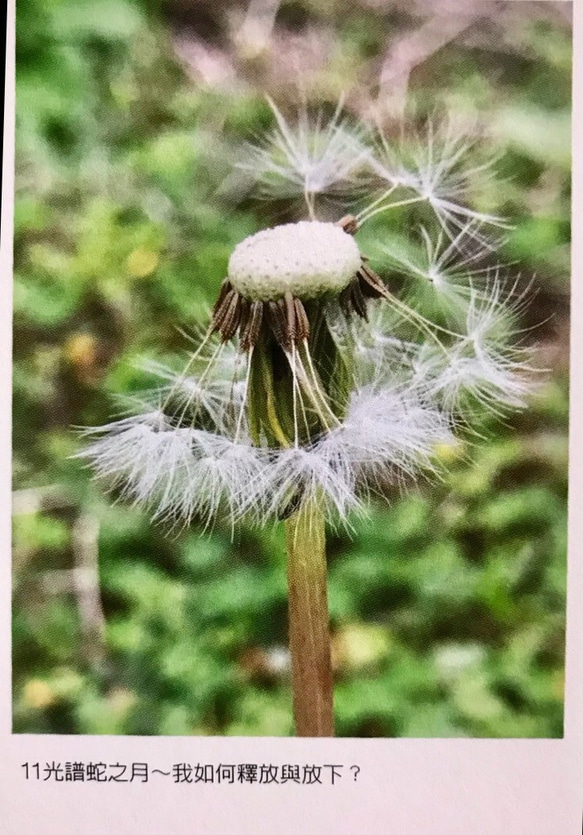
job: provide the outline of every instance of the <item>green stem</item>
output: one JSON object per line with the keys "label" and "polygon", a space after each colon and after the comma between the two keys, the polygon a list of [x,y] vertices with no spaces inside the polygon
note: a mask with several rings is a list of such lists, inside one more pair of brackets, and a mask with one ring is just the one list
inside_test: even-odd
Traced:
{"label": "green stem", "polygon": [[289,605],[289,642],[291,657],[294,716],[297,736],[329,737],[334,735],[330,634],[327,601],[327,572],[325,548],[325,524],[321,511],[312,503],[304,506],[285,521],[288,568]]}

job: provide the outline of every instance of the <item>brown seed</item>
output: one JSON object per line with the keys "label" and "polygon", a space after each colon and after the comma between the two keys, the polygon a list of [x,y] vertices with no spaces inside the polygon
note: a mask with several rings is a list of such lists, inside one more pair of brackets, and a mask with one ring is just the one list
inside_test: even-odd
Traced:
{"label": "brown seed", "polygon": [[385,297],[389,294],[382,280],[367,264],[363,263],[357,274],[362,292],[367,296],[372,298]]}
{"label": "brown seed", "polygon": [[255,347],[259,338],[264,314],[264,303],[261,301],[255,301],[250,304],[247,320],[245,326],[241,325],[241,350],[247,351]]}
{"label": "brown seed", "polygon": [[232,289],[227,290],[224,295],[220,295],[215,306],[212,319],[213,330],[220,330],[228,311],[231,300],[237,292]]}
{"label": "brown seed", "polygon": [[296,341],[298,345],[308,339],[310,331],[310,326],[308,317],[304,306],[300,298],[294,297],[294,302],[296,321]]}
{"label": "brown seed", "polygon": [[222,340],[225,342],[229,341],[235,334],[239,326],[241,313],[241,298],[238,293],[234,293],[233,297],[230,300],[226,314],[220,330]]}
{"label": "brown seed", "polygon": [[282,299],[277,301],[269,301],[267,304],[268,321],[274,336],[279,345],[285,349],[289,347],[286,333],[287,325],[285,310]]}
{"label": "brown seed", "polygon": [[353,307],[357,314],[366,321],[368,321],[368,315],[366,301],[362,291],[358,280],[356,279],[350,284],[351,292],[350,299]]}
{"label": "brown seed", "polygon": [[341,309],[346,317],[346,318],[350,318],[352,313],[351,294],[351,285],[350,285],[344,289],[339,296],[339,302]]}
{"label": "brown seed", "polygon": [[251,311],[251,302],[247,299],[241,297],[241,308],[239,326],[239,333],[242,334],[247,326],[249,319]]}
{"label": "brown seed", "polygon": [[348,234],[354,235],[358,229],[358,223],[356,217],[350,214],[343,217],[335,224],[339,226]]}
{"label": "brown seed", "polygon": [[228,278],[225,278],[221,284],[218,296],[214,306],[214,311],[217,311],[222,304],[228,292],[232,290],[232,286]]}
{"label": "brown seed", "polygon": [[216,306],[212,321],[212,325],[213,331],[219,331],[224,342],[228,341],[236,332],[239,324],[241,312],[241,298],[235,290],[231,289],[226,294],[222,300],[220,305]]}
{"label": "brown seed", "polygon": [[289,291],[285,293],[284,299],[286,323],[286,337],[290,346],[296,343],[296,336],[297,332],[296,323],[296,311],[292,294]]}

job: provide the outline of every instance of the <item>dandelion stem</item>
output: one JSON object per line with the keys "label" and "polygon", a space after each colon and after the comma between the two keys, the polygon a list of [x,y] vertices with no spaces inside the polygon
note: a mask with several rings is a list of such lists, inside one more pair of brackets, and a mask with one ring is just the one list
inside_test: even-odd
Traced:
{"label": "dandelion stem", "polygon": [[303,506],[285,522],[288,569],[289,605],[289,642],[291,657],[293,699],[296,735],[306,737],[329,737],[334,735],[330,637],[327,598],[327,573],[325,547],[325,528],[323,514],[313,502]]}

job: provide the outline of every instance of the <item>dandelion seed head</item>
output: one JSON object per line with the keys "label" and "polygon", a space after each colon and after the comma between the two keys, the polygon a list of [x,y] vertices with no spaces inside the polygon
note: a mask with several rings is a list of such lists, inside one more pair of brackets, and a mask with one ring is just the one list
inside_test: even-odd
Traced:
{"label": "dandelion seed head", "polygon": [[261,231],[247,238],[236,247],[229,260],[228,277],[233,287],[246,299],[265,301],[281,298],[287,291],[302,299],[315,298],[327,293],[337,293],[346,287],[361,265],[361,256],[354,238],[335,224],[316,221],[302,221],[292,224],[286,224]]}
{"label": "dandelion seed head", "polygon": [[[476,179],[489,171],[487,163],[467,167],[463,159],[470,146],[465,138],[429,125],[422,141],[418,136],[400,160],[398,147],[383,137],[375,148],[365,131],[353,130],[337,111],[329,122],[301,117],[293,127],[272,104],[277,126],[266,141],[250,149],[247,166],[268,197],[303,197],[310,219],[266,229],[243,240],[233,251],[208,330],[181,372],[159,362],[146,366],[160,384],[139,403],[143,412],[86,432],[89,443],[79,456],[90,462],[98,479],[123,498],[147,510],[155,520],[177,524],[251,521],[259,525],[286,518],[308,504],[319,506],[329,523],[348,522],[372,494],[383,496],[425,472],[437,474],[439,451],[452,446],[455,431],[490,412],[524,407],[533,386],[532,350],[522,343],[515,324],[529,299],[529,288],[520,292],[489,267],[498,242],[483,230],[500,219],[472,210],[465,202]],[[373,269],[353,236],[378,213],[414,206],[421,210],[422,226],[410,226],[393,241],[379,241],[380,276]],[[362,185],[369,187],[366,205],[359,213],[354,204],[335,223],[316,218],[317,195],[362,197]]]}

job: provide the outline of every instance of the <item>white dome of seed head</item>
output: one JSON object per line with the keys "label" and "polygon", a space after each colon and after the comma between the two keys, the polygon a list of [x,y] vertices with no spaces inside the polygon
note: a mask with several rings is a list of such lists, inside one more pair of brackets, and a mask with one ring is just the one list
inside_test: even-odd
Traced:
{"label": "white dome of seed head", "polygon": [[266,301],[279,299],[288,291],[301,299],[315,298],[329,292],[339,292],[347,286],[361,266],[361,256],[355,239],[334,223],[314,221],[302,221],[297,223],[280,225],[257,233],[245,239],[235,248],[229,260],[228,277],[234,289],[247,299]]}

